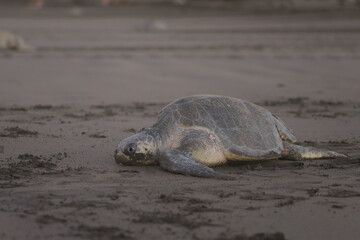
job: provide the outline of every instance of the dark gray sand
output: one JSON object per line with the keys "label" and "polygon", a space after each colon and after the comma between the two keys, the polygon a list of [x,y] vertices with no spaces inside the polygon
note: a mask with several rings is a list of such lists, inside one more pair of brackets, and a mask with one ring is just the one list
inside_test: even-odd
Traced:
{"label": "dark gray sand", "polygon": [[[9,14],[0,18],[0,28],[24,36],[35,49],[30,52],[0,52],[0,239],[289,239],[293,240],[314,239],[358,239],[360,232],[360,17],[351,13],[337,14],[327,13],[283,15],[237,16],[216,13],[180,16],[125,15],[115,16],[87,16],[84,8],[83,16],[75,17],[62,8],[56,17],[32,13],[18,18]],[[265,107],[282,118],[295,133],[300,143],[345,153],[351,158],[331,160],[246,162],[230,166],[217,167],[217,171],[236,177],[234,181],[197,178],[167,173],[156,166],[119,166],[114,163],[113,154],[118,141],[140,128],[151,125],[155,121],[157,112],[167,103],[179,97],[199,93],[226,95],[253,101]],[[156,18],[165,23],[166,29],[160,30],[149,28]]]}

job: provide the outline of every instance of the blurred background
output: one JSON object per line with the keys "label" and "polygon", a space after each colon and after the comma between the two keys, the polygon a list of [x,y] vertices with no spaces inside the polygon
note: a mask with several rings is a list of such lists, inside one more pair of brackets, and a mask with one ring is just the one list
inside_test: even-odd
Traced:
{"label": "blurred background", "polygon": [[358,93],[360,26],[360,0],[124,0],[0,0],[0,28],[1,34],[0,49],[0,70],[2,74],[0,92],[0,101],[7,105],[40,104],[46,102],[53,104],[80,103],[84,104],[144,101],[159,101],[166,102],[181,96],[202,93],[228,95],[257,102],[264,100],[291,97],[330,98],[344,100],[353,99]]}
{"label": "blurred background", "polygon": [[[311,11],[332,11],[355,10],[360,8],[360,0],[0,0],[0,6],[5,7],[28,7],[33,9],[37,9],[59,7],[82,7],[86,8],[107,7],[112,8],[117,14],[124,13],[123,11],[133,13],[134,9],[130,11],[129,7],[137,7],[137,9],[143,7],[150,7],[155,12],[155,8],[165,8],[163,7],[182,9],[182,14],[188,10],[194,8],[201,10],[211,9],[216,10],[232,10],[232,12],[243,13],[265,12],[267,13],[274,12],[288,12]],[[79,16],[83,14],[83,10],[73,8],[70,10],[70,14]],[[92,11],[86,11],[87,16],[88,15],[94,12]],[[4,15],[7,11],[6,9],[1,9],[3,10],[2,14]],[[107,14],[109,14],[109,9],[107,9]]]}
{"label": "blurred background", "polygon": [[67,6],[72,5],[95,6],[125,5],[128,4],[168,4],[188,6],[207,7],[237,7],[243,9],[293,9],[301,10],[308,9],[336,9],[340,7],[344,7],[359,6],[359,0],[2,0],[1,2],[5,4],[28,4],[35,7],[50,6]]}

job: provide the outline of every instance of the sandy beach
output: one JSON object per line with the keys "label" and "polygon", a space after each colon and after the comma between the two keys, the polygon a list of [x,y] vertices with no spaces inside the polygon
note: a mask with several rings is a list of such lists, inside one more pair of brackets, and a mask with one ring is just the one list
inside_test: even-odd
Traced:
{"label": "sandy beach", "polygon": [[[237,14],[233,12],[202,10],[180,11],[172,9],[153,12],[146,9],[123,11],[118,15],[112,9],[108,15],[105,9],[82,8],[81,12],[66,8],[35,10],[9,8],[0,10],[0,28],[22,36],[33,48],[27,52],[0,51],[0,239],[7,239],[223,239],[265,239],[314,240],[357,239],[360,234],[360,80],[360,15],[356,12],[327,12],[272,14]],[[233,176],[237,179],[230,181],[192,177],[168,173],[155,166],[120,166],[115,163],[113,155],[118,142],[141,128],[152,125],[162,107],[180,97],[194,94],[213,94],[230,96],[254,102],[277,114],[294,132],[300,144],[333,150],[346,154],[349,158],[330,160],[292,161],[283,160],[246,162],[215,168],[220,172]]]}

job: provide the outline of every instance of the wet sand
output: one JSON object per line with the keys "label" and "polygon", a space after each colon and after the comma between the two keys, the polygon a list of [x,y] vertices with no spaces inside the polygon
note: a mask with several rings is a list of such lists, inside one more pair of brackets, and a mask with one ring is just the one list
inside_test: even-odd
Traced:
{"label": "wet sand", "polygon": [[[254,15],[238,16],[234,14],[208,12],[168,15],[134,13],[117,16],[92,15],[73,16],[65,9],[50,9],[52,15],[25,12],[20,18],[8,13],[0,18],[0,28],[23,36],[35,48],[29,52],[0,52],[0,239],[269,239],[357,239],[360,234],[360,170],[360,18],[351,13],[306,13],[275,15]],[[231,96],[255,102],[281,117],[295,133],[299,143],[337,151],[348,155],[349,159],[299,161],[256,161],[218,167],[217,171],[237,177],[232,181],[197,178],[167,173],[156,166],[119,166],[114,163],[113,153],[118,141],[143,127],[150,126],[156,119],[157,112],[169,102],[181,96],[205,93]],[[154,19],[166,24],[166,30],[155,29]]]}

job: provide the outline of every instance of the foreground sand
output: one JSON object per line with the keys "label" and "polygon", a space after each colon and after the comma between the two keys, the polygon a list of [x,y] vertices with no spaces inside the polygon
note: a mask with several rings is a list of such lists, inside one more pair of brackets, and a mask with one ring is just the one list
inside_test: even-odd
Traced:
{"label": "foreground sand", "polygon": [[[360,234],[358,225],[360,218],[360,96],[360,19],[352,14],[308,14],[265,16],[242,16],[208,13],[169,16],[165,14],[161,16],[137,14],[115,17],[85,16],[79,18],[69,17],[65,10],[54,10],[56,17],[33,14],[3,17],[0,22],[0,28],[22,35],[35,47],[34,51],[25,53],[0,52],[0,239],[161,239],[242,239],[256,235],[260,240],[270,236],[274,239],[357,239]],[[349,155],[350,159],[299,161],[246,162],[232,166],[220,167],[216,170],[234,176],[237,180],[229,181],[196,178],[166,173],[156,166],[142,167],[117,166],[113,159],[113,152],[118,141],[142,127],[150,126],[155,120],[157,112],[167,103],[178,97],[199,93],[227,95],[256,102],[280,116],[295,132],[300,143],[337,151]],[[148,28],[157,17],[168,25],[165,31],[157,31]]]}

